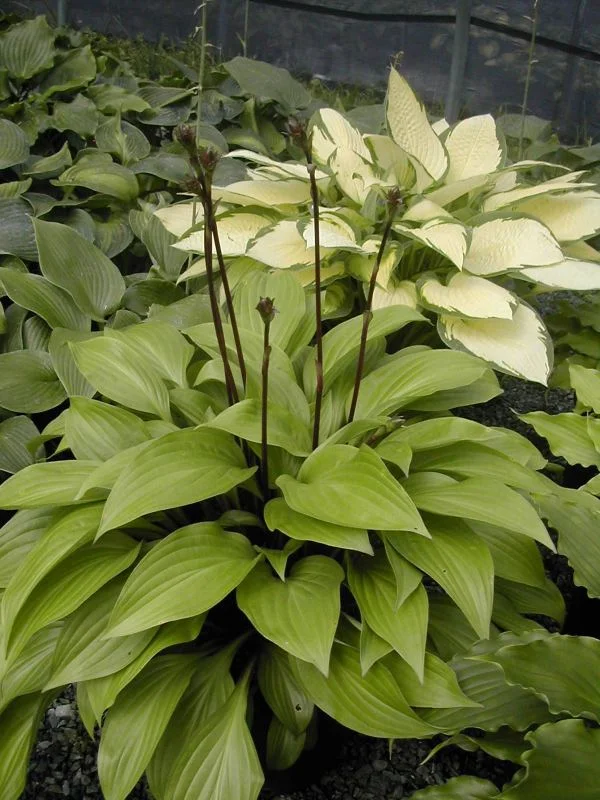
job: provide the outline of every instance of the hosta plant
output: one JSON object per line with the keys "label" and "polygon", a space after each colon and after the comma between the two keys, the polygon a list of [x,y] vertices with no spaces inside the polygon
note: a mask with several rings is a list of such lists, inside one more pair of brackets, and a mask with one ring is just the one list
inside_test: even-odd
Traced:
{"label": "hosta plant", "polygon": [[[204,213],[204,264],[212,318],[190,325],[175,314],[96,331],[63,332],[70,361],[59,378],[69,404],[43,431],[47,457],[18,471],[0,487],[0,508],[16,512],[0,530],[1,642],[0,681],[0,791],[6,800],[19,797],[40,714],[63,685],[76,683],[79,711],[90,733],[101,726],[98,770],[106,800],[123,800],[145,772],[156,800],[255,800],[263,782],[262,762],[274,770],[289,767],[317,734],[317,709],[364,734],[394,739],[458,734],[464,727],[526,729],[552,720],[555,709],[528,689],[511,686],[499,667],[470,659],[471,650],[509,630],[542,640],[549,635],[529,614],[544,614],[561,623],[565,608],[559,592],[546,577],[537,543],[555,549],[533,501],[555,495],[555,485],[540,472],[546,462],[523,436],[452,416],[451,409],[492,398],[500,391],[491,367],[473,354],[417,345],[398,349],[392,340],[428,321],[409,305],[371,308],[377,274],[387,251],[381,247],[374,263],[365,313],[327,329],[323,322],[317,170],[308,168],[314,219],[314,293],[305,291],[293,272],[251,270],[232,285],[221,251],[228,241],[213,203],[214,152],[198,150],[189,133],[181,136],[197,173],[193,188]],[[399,193],[393,189],[380,211],[389,215],[399,204]]]}
{"label": "hosta plant", "polygon": [[[544,162],[529,160],[512,163],[506,156],[502,138],[491,115],[468,118],[450,127],[442,120],[432,125],[405,80],[392,69],[387,96],[385,133],[375,121],[370,130],[362,120],[360,130],[334,109],[320,109],[308,122],[321,212],[321,252],[326,305],[330,314],[346,315],[355,303],[363,304],[373,264],[382,242],[387,245],[373,297],[373,308],[404,304],[419,310],[437,323],[437,333],[448,346],[477,354],[502,371],[546,384],[552,368],[552,341],[541,318],[520,295],[536,290],[600,288],[597,252],[585,242],[599,230],[600,193],[582,175],[560,165],[546,164],[554,176],[536,180],[535,173]],[[254,163],[246,178],[217,190],[224,233],[223,253],[235,272],[293,269],[307,286],[313,283],[314,235],[309,204],[310,186],[303,162],[282,162],[246,149],[231,152],[228,159]],[[158,213],[166,227],[176,234],[188,233],[177,247],[201,257],[182,275],[182,280],[204,273],[202,220],[193,225],[192,204],[185,203]],[[399,188],[404,202],[392,215],[382,213],[376,198],[393,186]]]}

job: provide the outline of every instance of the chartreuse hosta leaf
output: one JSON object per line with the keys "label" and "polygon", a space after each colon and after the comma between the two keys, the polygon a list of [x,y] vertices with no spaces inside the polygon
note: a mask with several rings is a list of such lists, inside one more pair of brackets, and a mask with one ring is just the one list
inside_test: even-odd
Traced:
{"label": "chartreuse hosta leaf", "polygon": [[294,676],[287,654],[277,646],[266,644],[261,653],[258,669],[257,677],[260,690],[271,709],[282,725],[295,735],[299,736],[305,732],[313,717],[314,705],[311,699],[302,689]]}
{"label": "chartreuse hosta leaf", "polygon": [[368,447],[356,448],[346,445],[332,445],[315,452],[304,462],[296,479],[289,475],[282,475],[276,481],[284,496],[286,503],[295,511],[333,524],[387,530],[408,530],[428,536],[426,529],[413,503],[376,454]]}
{"label": "chartreuse hosta leaf", "polygon": [[494,525],[470,520],[467,525],[486,543],[492,557],[494,568],[494,574],[498,577],[530,586],[544,588],[546,580],[543,563],[539,549],[533,540],[519,534]]}
{"label": "chartreuse hosta leaf", "polygon": [[481,638],[488,638],[492,608],[494,579],[493,561],[487,545],[459,519],[446,519],[428,516],[426,523],[432,539],[407,534],[402,536],[387,535],[387,541],[410,562],[434,579],[456,603]]}
{"label": "chartreuse hosta leaf", "polygon": [[546,724],[526,734],[525,738],[534,747],[522,754],[522,761],[525,765],[524,771],[519,771],[511,783],[501,794],[502,800],[554,800],[575,795],[583,800],[594,800],[600,780],[600,729],[587,727],[583,720],[562,720],[551,724]]}
{"label": "chartreuse hosta leaf", "polygon": [[119,164],[114,163],[107,153],[105,159],[98,158],[96,154],[100,151],[95,151],[94,156],[86,155],[80,157],[75,164],[63,172],[53,183],[62,188],[81,187],[113,197],[125,203],[129,203],[135,200],[139,193],[139,186],[135,174],[129,169]]}
{"label": "chartreuse hosta leaf", "polygon": [[0,279],[7,295],[16,303],[22,307],[34,312],[43,319],[53,328],[61,327],[78,330],[90,330],[90,318],[81,312],[72,297],[66,292],[43,277],[35,274],[21,273],[11,269],[0,269]]}
{"label": "chartreuse hosta leaf", "polygon": [[267,743],[266,763],[268,768],[274,770],[285,770],[292,766],[297,760],[301,754],[305,746],[307,735],[306,733],[296,735],[283,725],[279,721],[277,717],[273,717],[270,722],[267,734]]}
{"label": "chartreuse hosta leaf", "polygon": [[385,551],[380,550],[374,558],[354,558],[348,564],[348,582],[360,610],[363,620],[373,632],[390,644],[393,648],[412,668],[420,680],[423,678],[428,612],[427,594],[421,584],[421,577],[419,573],[408,578],[402,595],[398,596],[398,588],[395,574],[388,562]]}
{"label": "chartreuse hosta leaf", "polygon": [[576,393],[578,402],[584,406],[592,409],[596,414],[600,413],[600,374],[597,370],[588,368],[575,364],[569,364],[569,377],[571,385]]}
{"label": "chartreuse hosta leaf", "polygon": [[304,661],[290,657],[294,673],[308,695],[316,705],[343,725],[366,735],[384,738],[402,738],[425,737],[433,735],[440,730],[421,719],[409,706],[391,672],[380,662],[373,664],[366,675],[362,674],[359,651],[348,644],[335,643],[332,649],[329,676],[325,677],[316,667]]}
{"label": "chartreuse hosta leaf", "polygon": [[392,139],[407,153],[412,156],[422,165],[433,180],[438,180],[446,173],[448,166],[448,157],[444,147],[430,125],[425,109],[419,102],[406,81],[393,67],[389,79],[386,114],[388,126]]}
{"label": "chartreuse hosta leaf", "polygon": [[545,527],[531,504],[515,491],[496,480],[484,478],[468,478],[459,482],[438,473],[418,473],[405,480],[403,484],[416,505],[420,510],[451,517],[456,517],[483,522],[499,526],[534,539],[545,545],[552,550],[556,550]]}
{"label": "chartreuse hosta leaf", "polygon": [[51,67],[56,51],[54,47],[55,32],[51,29],[43,15],[12,26],[0,36],[0,61],[12,77],[20,79],[28,79],[40,72]]}
{"label": "chartreuse hosta leaf", "polygon": [[80,310],[96,320],[102,320],[115,309],[121,298],[125,289],[124,281],[117,267],[97,248],[68,226],[39,220],[34,220],[34,226],[42,274],[50,281],[70,294]]}
{"label": "chartreuse hosta leaf", "polygon": [[65,419],[65,435],[69,446],[76,458],[106,461],[119,452],[151,438],[144,423],[139,417],[124,409],[102,402],[84,397],[73,397],[70,402],[70,406]]}
{"label": "chartreuse hosta leaf", "polygon": [[77,367],[69,345],[70,341],[84,341],[99,334],[86,331],[69,330],[62,328],[57,328],[52,331],[48,345],[48,349],[53,367],[68,396],[80,396],[91,397],[96,393],[96,389],[87,381]]}
{"label": "chartreuse hosta leaf", "polygon": [[143,558],[130,575],[112,613],[106,636],[117,637],[146,630],[162,623],[198,615],[212,608],[241,583],[260,558],[245,537],[238,533],[226,533],[216,523],[198,523],[180,529],[160,542]]}
{"label": "chartreuse hosta leaf", "polygon": [[6,587],[21,562],[41,538],[50,524],[56,512],[51,508],[40,508],[36,509],[18,511],[0,529],[0,588]]}
{"label": "chartreuse hosta leaf", "polygon": [[[222,432],[204,428],[199,430],[185,429],[162,436],[145,446],[132,461],[127,472],[118,478],[106,502],[99,533],[103,533],[152,512],[195,503],[227,492],[250,477],[255,471],[256,467],[246,468],[242,453],[229,435]],[[164,477],[167,473],[171,479],[166,483]]]}
{"label": "chartreuse hosta leaf", "polygon": [[0,726],[2,733],[0,740],[0,795],[7,800],[18,800],[25,788],[29,755],[35,741],[36,732],[43,713],[52,700],[52,694],[40,694],[36,692],[15,699],[0,716]]}
{"label": "chartreuse hosta leaf", "polygon": [[307,556],[296,563],[284,582],[273,575],[269,567],[263,562],[257,565],[238,588],[237,595],[238,605],[262,636],[293,655],[315,665],[324,675],[328,674],[329,657],[340,614],[340,597],[339,588],[344,576],[343,570],[334,560],[324,556]]}
{"label": "chartreuse hosta leaf", "polygon": [[330,546],[372,554],[373,550],[366,529],[352,528],[324,521],[295,511],[287,505],[283,498],[274,498],[267,503],[264,510],[265,522],[271,531],[279,530],[295,540],[316,542]]}
{"label": "chartreuse hosta leaf", "polygon": [[197,665],[197,656],[173,654],[155,657],[120,694],[115,704],[109,711],[103,727],[98,758],[98,770],[102,791],[107,800],[125,800],[143,773],[178,703],[186,689]]}
{"label": "chartreuse hosta leaf", "polygon": [[[77,502],[76,498],[83,483],[95,470],[99,465],[98,461],[84,460],[80,461],[58,461],[33,464],[21,470],[0,486],[0,508],[11,509],[30,509],[53,505],[58,506]],[[104,494],[96,492],[88,499],[96,499]]]}
{"label": "chartreuse hosta leaf", "polygon": [[417,677],[406,661],[393,654],[385,656],[382,662],[393,675],[408,703],[413,707],[440,708],[456,708],[478,707],[477,702],[472,700],[464,694],[459,685],[454,671],[443,661],[432,653],[426,651],[422,683]]}
{"label": "chartreuse hosta leaf", "polygon": [[[466,386],[483,376],[487,368],[485,362],[466,353],[451,352],[440,350],[427,350],[404,354],[396,359],[390,359],[367,375],[362,382],[355,417],[360,418],[392,413],[419,399],[432,395],[438,392]],[[349,396],[347,405],[351,404]]]}
{"label": "chartreuse hosta leaf", "polygon": [[496,798],[499,794],[498,788],[490,781],[479,777],[462,775],[448,780],[445,784],[428,787],[417,792],[412,795],[412,800],[488,800],[488,798]]}
{"label": "chartreuse hosta leaf", "polygon": [[32,440],[37,438],[38,431],[31,419],[25,416],[18,415],[7,419],[0,423],[0,470],[12,474],[27,466],[31,465],[34,461],[34,453],[28,449]]}
{"label": "chartreuse hosta leaf", "polygon": [[537,434],[546,438],[553,453],[564,458],[571,464],[580,464],[587,467],[592,466],[600,466],[600,452],[596,449],[595,442],[600,443],[600,420],[573,413],[564,413],[552,415],[542,411],[536,411],[520,415],[521,419],[531,425],[535,430]]}
{"label": "chartreuse hosta leaf", "polygon": [[514,312],[512,319],[465,319],[448,315],[441,315],[438,320],[438,332],[443,342],[453,349],[470,352],[491,364],[500,371],[546,385],[553,366],[553,349],[550,335],[541,318],[526,304],[520,303]]}
{"label": "chartreuse hosta leaf", "polygon": [[50,354],[40,350],[19,350],[0,354],[0,407],[13,411],[31,414],[46,411],[59,405],[65,398],[65,391],[53,368]]}
{"label": "chartreuse hosta leaf", "polygon": [[0,715],[10,703],[21,696],[41,691],[49,678],[52,659],[57,640],[61,630],[61,623],[46,627],[33,636],[19,656],[9,662],[5,662],[0,670]]}

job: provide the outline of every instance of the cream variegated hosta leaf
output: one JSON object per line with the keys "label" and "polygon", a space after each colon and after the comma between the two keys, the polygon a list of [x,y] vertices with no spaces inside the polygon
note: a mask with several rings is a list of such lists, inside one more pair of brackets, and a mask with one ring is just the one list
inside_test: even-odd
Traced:
{"label": "cream variegated hosta leaf", "polygon": [[527,305],[520,303],[511,320],[490,319],[484,320],[463,319],[451,316],[440,316],[438,320],[438,331],[443,341],[452,349],[469,351],[487,361],[500,371],[546,385],[553,366],[553,348],[551,338],[541,318]]}
{"label": "cream variegated hosta leaf", "polygon": [[[279,176],[296,178],[308,181],[309,177],[306,165],[293,162],[287,162],[277,161],[262,154],[250,150],[242,149],[238,149],[227,154],[226,158],[239,158],[245,160],[251,161],[268,169],[271,173]],[[329,176],[321,170],[317,169],[315,172],[315,176],[318,181],[329,179]]]}
{"label": "cream variegated hosta leaf", "polygon": [[463,268],[473,274],[483,276],[500,274],[508,270],[519,269],[524,266],[545,266],[564,260],[560,247],[548,229],[535,219],[506,217],[489,220],[473,227],[470,244],[463,263]]}
{"label": "cream variegated hosta leaf", "polygon": [[180,203],[159,209],[154,213],[169,232],[179,237],[186,233],[193,226],[199,224],[203,221],[203,210],[201,202],[197,201]]}
{"label": "cream variegated hosta leaf", "polygon": [[436,251],[447,258],[458,268],[462,268],[467,246],[467,233],[465,227],[457,222],[440,222],[434,221],[420,228],[412,229],[400,224],[394,225],[394,230],[403,235],[420,242]]}
{"label": "cream variegated hosta leaf", "polygon": [[441,118],[430,125],[436,134],[436,135],[441,136],[446,131],[450,128],[450,124],[448,122],[445,118]]}
{"label": "cream variegated hosta leaf", "polygon": [[[273,222],[273,218],[265,215],[246,213],[242,211],[229,213],[218,218],[217,222],[220,242],[222,252],[225,257],[233,257],[245,254],[249,242],[257,236],[260,231],[270,226]],[[173,245],[176,249],[203,254],[204,250],[204,229],[192,233],[185,238]]]}
{"label": "cream variegated hosta leaf", "polygon": [[424,279],[419,286],[420,300],[425,306],[442,313],[464,317],[483,319],[491,318],[511,320],[518,303],[517,298],[508,291],[485,279],[458,272],[451,277],[446,286],[434,277]]}
{"label": "cream variegated hosta leaf", "polygon": [[206,262],[204,257],[200,257],[191,263],[189,268],[184,271],[178,278],[176,282],[178,284],[195,277],[198,277],[206,273]]}
{"label": "cream variegated hosta leaf", "polygon": [[471,117],[456,124],[449,133],[444,143],[447,152],[449,164],[448,170],[445,176],[445,182],[448,183],[494,172],[500,164],[502,157],[502,152],[496,131],[496,125],[492,116],[488,114]]}
{"label": "cream variegated hosta leaf", "polygon": [[373,310],[390,306],[401,305],[408,306],[414,309],[418,309],[418,299],[416,287],[413,282],[406,280],[398,283],[397,285],[391,284],[386,288],[380,286],[376,286],[373,297],[372,306]]}
{"label": "cream variegated hosta leaf", "polygon": [[585,190],[595,185],[590,183],[574,183],[573,176],[578,177],[583,173],[571,173],[570,175],[562,176],[534,185],[520,185],[508,191],[499,192],[491,195],[483,202],[483,210],[488,213],[502,208],[512,207],[534,197],[556,194],[575,189]]}
{"label": "cream variegated hosta leaf", "polygon": [[581,238],[588,238],[600,231],[600,193],[586,190],[555,195],[546,195],[529,199],[518,203],[515,207],[515,211],[535,217],[545,224],[559,242],[574,242]]}
{"label": "cream variegated hosta leaf", "polygon": [[447,155],[443,145],[430,124],[425,110],[406,81],[393,67],[390,72],[388,88],[386,114],[389,131],[392,138],[405,152],[417,159],[434,180],[439,180],[445,174],[448,164]]}
{"label": "cream variegated hosta leaf", "polygon": [[290,268],[296,266],[308,265],[314,263],[314,248],[308,248],[296,221],[292,220],[282,220],[274,225],[271,229],[257,238],[247,251],[247,255],[254,259],[274,268]]}
{"label": "cream variegated hosta leaf", "polygon": [[454,220],[453,216],[440,205],[434,202],[427,197],[422,198],[418,198],[408,209],[402,216],[401,221],[422,222],[426,222],[434,220],[445,219]]}
{"label": "cream variegated hosta leaf", "polygon": [[444,207],[448,205],[464,195],[487,186],[492,178],[492,176],[486,175],[480,175],[445,184],[427,193],[426,198],[442,207]]}
{"label": "cream variegated hosta leaf", "polygon": [[283,205],[299,205],[308,203],[310,199],[310,186],[307,181],[294,178],[273,180],[262,179],[240,181],[232,183],[225,187],[213,186],[213,194],[215,199],[224,202],[245,206],[250,205],[257,205],[265,207],[273,207]]}
{"label": "cream variegated hosta leaf", "polygon": [[368,159],[352,150],[344,147],[338,147],[332,154],[329,160],[330,167],[342,192],[348,196],[351,200],[360,205],[364,204],[370,189],[374,186],[380,186],[385,184],[375,173],[373,166]]}
{"label": "cream variegated hosta leaf", "polygon": [[514,277],[524,277],[533,282],[550,288],[570,290],[600,290],[600,263],[589,262],[572,259],[566,259],[561,262],[550,266],[521,269]]}
{"label": "cream variegated hosta leaf", "polygon": [[567,244],[562,247],[565,256],[578,260],[600,262],[600,252],[586,242],[579,240]]}
{"label": "cream variegated hosta leaf", "polygon": [[[358,244],[352,227],[338,216],[326,212],[320,215],[319,226],[319,237],[321,247],[335,249],[358,251],[363,250]],[[302,235],[308,248],[314,248],[315,244],[315,233],[312,219],[305,223]]]}
{"label": "cream variegated hosta leaf", "polygon": [[387,183],[398,186],[406,191],[415,185],[416,177],[415,169],[408,156],[390,137],[382,135],[366,135],[365,140],[372,153],[374,161],[382,173],[382,179]]}
{"label": "cream variegated hosta leaf", "polygon": [[371,160],[370,152],[364,141],[361,133],[339,112],[329,108],[324,108],[316,112],[311,121],[312,139],[312,156],[318,163],[327,164],[334,151],[338,148],[350,150],[361,156],[367,161]]}

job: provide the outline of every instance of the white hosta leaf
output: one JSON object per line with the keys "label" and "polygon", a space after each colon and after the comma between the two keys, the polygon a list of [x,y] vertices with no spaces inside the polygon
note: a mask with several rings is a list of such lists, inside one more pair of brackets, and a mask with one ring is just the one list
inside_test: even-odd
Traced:
{"label": "white hosta leaf", "polygon": [[521,213],[536,217],[548,227],[559,242],[574,242],[581,238],[587,238],[597,233],[600,229],[600,194],[593,191],[580,191],[582,192],[537,197],[518,204],[516,210]]}
{"label": "white hosta leaf", "polygon": [[457,199],[488,184],[492,178],[487,175],[481,175],[445,184],[435,189],[427,194],[427,198],[433,202],[443,207],[448,205]]}
{"label": "white hosta leaf", "polygon": [[200,223],[203,219],[203,209],[200,201],[177,204],[160,209],[154,212],[165,228],[171,233],[177,236],[181,236],[193,226]]}
{"label": "white hosta leaf", "polygon": [[424,280],[419,286],[420,300],[428,307],[439,312],[459,316],[483,319],[487,318],[512,319],[513,313],[518,304],[516,297],[506,290],[485,279],[458,272],[454,274],[445,286],[435,277]]}
{"label": "white hosta leaf", "polygon": [[[309,181],[309,175],[306,165],[290,162],[277,161],[262,154],[250,150],[242,149],[238,149],[228,153],[225,157],[230,158],[239,158],[251,161],[269,169],[270,173],[276,173],[283,176],[299,178]],[[320,170],[315,170],[315,177],[319,180],[328,179],[327,174]]]}
{"label": "white hosta leaf", "polygon": [[[250,241],[256,237],[261,230],[269,226],[273,221],[267,217],[256,214],[241,212],[220,216],[217,221],[220,245],[224,257],[232,257],[244,255]],[[175,249],[204,254],[204,230],[194,232],[174,245]]]}
{"label": "white hosta leaf", "polygon": [[376,165],[383,173],[383,180],[404,189],[408,189],[412,187],[417,179],[415,169],[406,153],[390,137],[381,135],[369,135],[364,138],[373,155]]}
{"label": "white hosta leaf", "polygon": [[447,316],[440,316],[438,322],[438,332],[445,343],[451,348],[470,352],[489,362],[500,371],[546,385],[553,366],[553,350],[551,338],[541,318],[528,306],[520,304],[515,311],[512,320],[489,319],[485,320],[470,320]]}
{"label": "white hosta leaf", "polygon": [[548,228],[536,220],[524,218],[502,218],[488,221],[473,227],[470,244],[463,263],[463,268],[471,273],[482,276],[499,274],[510,269],[519,269],[525,266],[542,266],[554,264],[563,260],[562,251]]}
{"label": "white hosta leaf", "polygon": [[332,154],[329,163],[340,189],[354,202],[363,205],[372,186],[382,185],[383,181],[377,177],[370,160],[350,149],[339,147]]}
{"label": "white hosta leaf", "polygon": [[407,306],[416,310],[418,306],[418,298],[416,286],[412,281],[401,281],[397,285],[390,283],[386,289],[376,285],[373,297],[372,306],[373,310],[395,305]]}
{"label": "white hosta leaf", "polygon": [[[309,248],[301,232],[299,222],[292,220],[282,220],[257,238],[248,250],[246,255],[275,269],[286,269],[297,266],[306,266],[314,264],[315,256],[314,246]],[[321,248],[322,257],[331,251],[326,248]]]}
{"label": "white hosta leaf", "polygon": [[343,115],[331,108],[325,108],[319,110],[311,120],[312,140],[312,154],[316,161],[326,165],[333,152],[338,148],[353,151],[368,161],[372,160],[368,149],[361,134]]}
{"label": "white hosta leaf", "polygon": [[593,186],[593,184],[574,184],[573,179],[579,177],[582,172],[560,177],[551,180],[533,185],[519,185],[508,191],[494,193],[483,202],[483,211],[492,212],[502,208],[511,208],[533,198],[540,198],[544,195],[549,195],[575,189],[581,189]]}
{"label": "white hosta leaf", "polygon": [[234,182],[225,187],[213,186],[213,193],[216,200],[244,206],[249,205],[268,207],[283,205],[298,205],[308,203],[310,199],[310,187],[308,182],[296,179],[282,180],[262,180],[258,179]]}
{"label": "white hosta leaf", "polygon": [[502,153],[496,131],[496,125],[492,116],[488,114],[471,117],[461,121],[453,127],[445,141],[445,145],[448,156],[449,166],[445,178],[446,183],[470,178],[479,175],[492,173],[499,165],[502,157]]}
{"label": "white hosta leaf", "polygon": [[417,99],[408,83],[393,67],[389,79],[387,101],[387,122],[392,139],[405,151],[418,160],[431,176],[436,180],[440,179],[446,171],[449,162],[444,147],[428,121],[425,109]]}
{"label": "white hosta leaf", "polygon": [[600,264],[567,258],[559,263],[548,266],[522,269],[517,273],[515,277],[523,277],[534,282],[551,288],[571,290],[600,290]]}
{"label": "white hosta leaf", "polygon": [[420,242],[435,250],[447,258],[461,270],[467,249],[467,235],[465,227],[457,222],[434,222],[417,229],[411,229],[400,224],[394,225],[394,230],[403,235]]}
{"label": "white hosta leaf", "polygon": [[451,213],[445,210],[442,206],[426,197],[421,197],[414,203],[410,207],[402,216],[401,221],[426,222],[433,220],[447,219],[453,221],[455,220]]}
{"label": "white hosta leaf", "polygon": [[[319,241],[322,248],[360,251],[362,248],[357,244],[354,232],[350,226],[338,217],[329,214],[326,216],[321,216],[319,223]],[[313,221],[312,219],[306,223],[303,232],[303,237],[306,243],[309,248],[314,248],[315,244],[315,233]]]}

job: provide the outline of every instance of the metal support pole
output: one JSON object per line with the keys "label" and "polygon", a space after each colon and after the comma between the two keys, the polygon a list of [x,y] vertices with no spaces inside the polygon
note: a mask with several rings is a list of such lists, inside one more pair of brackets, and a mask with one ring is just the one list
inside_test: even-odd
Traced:
{"label": "metal support pole", "polygon": [[67,20],[68,0],[57,0],[57,23],[58,27],[63,27],[67,24]]}
{"label": "metal support pole", "polygon": [[448,90],[445,107],[445,116],[448,122],[453,124],[458,118],[462,100],[464,79],[469,46],[469,31],[472,0],[457,0],[457,7],[453,51]]}

